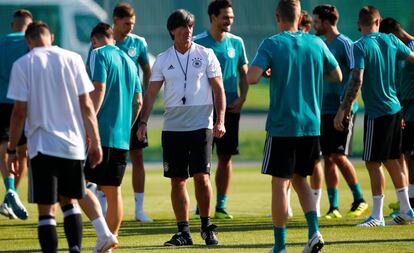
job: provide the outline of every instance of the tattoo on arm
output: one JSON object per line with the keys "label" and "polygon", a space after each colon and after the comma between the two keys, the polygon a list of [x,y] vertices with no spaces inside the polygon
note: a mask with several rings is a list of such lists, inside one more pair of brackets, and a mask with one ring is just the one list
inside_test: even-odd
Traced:
{"label": "tattoo on arm", "polygon": [[363,69],[353,69],[352,72],[352,78],[349,83],[344,99],[341,105],[341,108],[346,112],[350,112],[353,103],[356,99],[359,93],[359,91],[362,85],[363,75]]}

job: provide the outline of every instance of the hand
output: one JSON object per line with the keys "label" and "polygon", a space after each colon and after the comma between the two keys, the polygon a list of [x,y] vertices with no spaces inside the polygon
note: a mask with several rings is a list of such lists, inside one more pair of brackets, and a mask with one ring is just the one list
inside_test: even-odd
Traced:
{"label": "hand", "polygon": [[225,128],[224,123],[217,123],[214,125],[213,132],[213,136],[217,138],[221,138],[225,133],[226,132]]}
{"label": "hand", "polygon": [[7,168],[11,174],[16,174],[18,170],[18,158],[16,153],[12,154],[6,154],[6,162]]}
{"label": "hand", "polygon": [[136,134],[138,138],[139,141],[145,141],[146,136],[147,128],[146,124],[141,124],[138,129]]}
{"label": "hand", "polygon": [[99,142],[97,143],[92,143],[89,145],[88,156],[89,164],[91,168],[95,168],[97,165],[101,163],[103,155],[102,148]]}
{"label": "hand", "polygon": [[336,115],[335,114],[334,123],[334,128],[338,131],[343,131],[344,129],[343,123],[342,123],[344,119],[345,115],[345,111],[341,108],[339,108]]}
{"label": "hand", "polygon": [[242,107],[245,101],[246,100],[239,97],[234,101],[233,102],[233,103],[229,105],[228,110],[229,108],[229,112],[236,113],[240,113]]}

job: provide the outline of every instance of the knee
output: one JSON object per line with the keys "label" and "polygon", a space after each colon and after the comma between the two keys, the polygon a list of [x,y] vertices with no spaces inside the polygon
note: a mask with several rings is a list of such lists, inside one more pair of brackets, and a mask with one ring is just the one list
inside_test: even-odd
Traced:
{"label": "knee", "polygon": [[193,175],[194,181],[197,186],[205,186],[209,184],[210,182],[210,178],[208,174],[202,173],[198,173]]}

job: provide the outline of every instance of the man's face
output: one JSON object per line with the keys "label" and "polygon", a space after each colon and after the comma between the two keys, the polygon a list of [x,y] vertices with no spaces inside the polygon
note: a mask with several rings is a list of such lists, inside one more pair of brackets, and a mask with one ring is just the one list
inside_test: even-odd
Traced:
{"label": "man's face", "polygon": [[184,44],[187,43],[191,43],[192,39],[193,29],[194,24],[188,24],[190,25],[181,26],[173,30],[172,33],[174,36],[174,41],[178,43]]}
{"label": "man's face", "polygon": [[212,24],[218,27],[220,31],[225,32],[230,32],[231,28],[232,25],[234,21],[234,17],[233,10],[230,6],[229,8],[225,8],[221,9],[219,15],[217,16],[212,15]]}
{"label": "man's face", "polygon": [[324,22],[320,19],[318,15],[314,15],[313,23],[313,27],[316,32],[317,37],[318,36],[325,35],[326,31],[326,30],[324,26]]}
{"label": "man's face", "polygon": [[118,31],[119,32],[124,36],[125,36],[132,32],[133,29],[135,24],[135,16],[131,16],[133,17],[127,17],[121,18],[115,17],[113,18],[114,24],[114,30]]}

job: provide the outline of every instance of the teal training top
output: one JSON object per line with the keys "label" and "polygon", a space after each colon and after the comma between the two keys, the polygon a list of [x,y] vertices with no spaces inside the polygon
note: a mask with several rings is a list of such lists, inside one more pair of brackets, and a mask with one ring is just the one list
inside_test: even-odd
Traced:
{"label": "teal training top", "polygon": [[122,42],[116,42],[116,46],[126,53],[133,60],[138,70],[140,64],[142,65],[149,64],[147,48],[147,44],[144,38],[134,34],[128,34]]}
{"label": "teal training top", "polygon": [[[334,83],[326,81],[324,83],[322,108],[321,113],[322,115],[327,114],[336,114],[339,108],[349,84],[351,77],[351,72],[350,65],[352,58],[352,40],[340,33],[331,43],[327,43],[327,41],[325,41],[329,49],[335,57],[340,67],[343,77],[342,83]],[[358,105],[357,101],[355,101],[352,108],[352,112],[355,113],[358,109]]]}
{"label": "teal training top", "polygon": [[[401,66],[400,73],[400,83],[397,88],[399,95],[399,99],[400,98],[404,107],[404,117],[405,121],[414,122],[414,64],[408,62],[404,60],[399,62]],[[414,51],[414,40],[411,40],[407,45],[413,53]]]}
{"label": "teal training top", "polygon": [[90,71],[93,81],[104,83],[106,87],[104,98],[97,116],[102,146],[106,147],[122,149],[128,150],[130,141],[130,132],[132,120],[133,99],[135,94],[141,92],[141,87],[135,64],[132,61],[122,50],[113,45],[108,45],[96,49],[91,52],[90,63]]}
{"label": "teal training top", "polygon": [[375,118],[387,115],[391,115],[400,111],[401,107],[397,95],[395,80],[396,61],[406,59],[411,50],[401,42],[398,38],[391,34],[386,34],[377,32],[373,32],[362,37],[355,42],[353,51],[354,55],[354,61],[351,65],[352,68],[364,69],[364,74],[362,86],[362,97],[364,101],[366,114],[371,118]]}
{"label": "teal training top", "polygon": [[28,47],[25,40],[24,33],[20,32],[16,32],[14,33],[10,33],[6,35],[0,37],[0,103],[6,103],[11,104],[15,102],[6,97],[9,85],[9,80],[12,66],[15,61],[29,51]]}
{"label": "teal training top", "polygon": [[322,103],[323,89],[323,74],[336,68],[338,64],[334,57],[324,42],[319,38],[313,35],[300,32],[282,32],[263,41],[259,47],[252,64],[264,70],[271,68],[270,86],[270,103],[266,126],[266,130],[271,136],[280,137],[320,136],[320,111]]}
{"label": "teal training top", "polygon": [[238,97],[238,87],[237,78],[238,68],[248,63],[248,62],[244,45],[242,38],[241,38],[230,33],[225,33],[225,36],[223,40],[219,42],[215,40],[209,32],[205,30],[205,32],[193,37],[194,42],[208,48],[212,48],[220,63],[220,64],[226,97],[227,106],[230,106]]}

